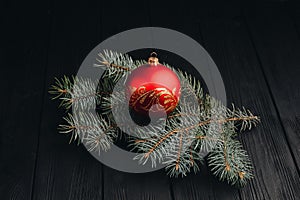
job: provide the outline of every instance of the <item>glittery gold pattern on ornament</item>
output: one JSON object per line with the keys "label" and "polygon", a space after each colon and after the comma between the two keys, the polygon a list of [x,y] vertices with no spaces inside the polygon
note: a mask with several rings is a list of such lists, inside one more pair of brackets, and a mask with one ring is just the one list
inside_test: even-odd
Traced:
{"label": "glittery gold pattern on ornament", "polygon": [[147,113],[151,108],[152,106],[152,111],[155,112],[159,112],[165,110],[167,113],[175,109],[176,106],[178,102],[178,100],[172,92],[166,88],[158,84],[147,84],[140,87],[133,92],[129,101],[129,106],[138,112]]}

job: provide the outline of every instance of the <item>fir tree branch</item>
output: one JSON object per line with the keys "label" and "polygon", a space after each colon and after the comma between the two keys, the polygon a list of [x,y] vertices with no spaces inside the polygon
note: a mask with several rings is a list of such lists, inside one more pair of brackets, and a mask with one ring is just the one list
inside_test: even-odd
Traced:
{"label": "fir tree branch", "polygon": [[182,132],[179,137],[180,137],[179,142],[180,140],[179,145],[179,146],[178,150],[176,163],[175,168],[178,172],[179,168],[179,165],[181,156],[182,144],[183,136]]}
{"label": "fir tree branch", "polygon": [[129,73],[128,73],[141,65],[147,63],[144,61],[133,61],[133,59],[127,54],[123,54],[111,51],[105,50],[104,49],[103,53],[99,53],[97,59],[96,57],[96,62],[93,67],[100,67],[105,69],[108,70],[107,76],[106,77],[108,78],[112,76],[114,77],[114,81],[116,82],[121,78],[125,77],[125,81],[126,80]]}
{"label": "fir tree branch", "polygon": [[[55,84],[51,86],[48,92],[53,95],[52,100],[54,99],[65,98],[70,96],[70,92],[72,88],[73,84],[73,81],[74,77],[68,78],[70,77],[65,76],[61,79],[55,78]],[[59,105],[62,106],[62,104]]]}
{"label": "fir tree branch", "polygon": [[112,144],[113,140],[117,135],[117,126],[108,122],[102,117],[98,115],[94,115],[90,113],[80,112],[72,115],[70,114],[64,118],[67,124],[59,125],[60,133],[72,133],[70,142],[77,139],[79,143],[81,141],[86,143],[89,151],[97,151],[100,153],[101,149],[105,151],[109,149],[111,144]]}
{"label": "fir tree branch", "polygon": [[[208,120],[200,122],[199,123],[192,126],[186,127],[188,128],[179,129],[171,131],[162,137],[144,156],[146,158],[161,144],[168,138],[174,134],[174,133],[182,131],[188,131],[191,129],[198,128],[196,127],[201,126],[214,122],[216,122],[220,124],[231,121],[238,121],[251,120],[258,119],[257,116],[249,116],[247,117],[233,117],[224,119],[216,120],[217,121],[212,120]],[[204,139],[212,139],[214,139],[213,138],[206,136],[198,136],[195,138],[203,140]],[[142,140],[138,142],[143,142],[143,141],[147,142],[147,140]],[[218,140],[220,139],[216,138],[213,140]]]}
{"label": "fir tree branch", "polygon": [[178,130],[174,130],[165,135],[157,142],[155,144],[144,156],[145,158],[149,157],[150,154],[161,144],[168,138],[175,133],[179,131]]}
{"label": "fir tree branch", "polygon": [[[210,123],[217,123],[221,124],[232,121],[234,122],[243,121],[241,122],[247,121],[251,121],[258,120],[260,119],[256,116],[246,116],[242,117],[231,117],[229,118],[216,120],[212,119],[204,121],[199,122],[199,123],[194,125],[184,129],[187,130],[192,129],[198,126],[201,126],[206,125]],[[246,126],[245,124],[244,126]]]}
{"label": "fir tree branch", "polygon": [[49,93],[54,95],[55,96],[51,99],[57,99],[61,100],[60,106],[62,106],[66,109],[70,109],[73,106],[75,110],[76,109],[87,110],[94,107],[96,103],[96,99],[99,95],[104,93],[98,93],[94,91],[96,84],[96,82],[95,82],[90,79],[85,79],[77,77],[72,77],[70,78],[65,76],[59,80],[58,78],[55,78],[56,82],[55,85],[52,85],[49,91]]}
{"label": "fir tree branch", "polygon": [[209,154],[208,161],[209,165],[216,176],[221,180],[227,180],[229,184],[243,186],[247,181],[253,177],[251,163],[249,158],[245,151],[242,148],[241,144],[237,141],[227,136],[223,141],[218,143],[215,149]]}
{"label": "fir tree branch", "polygon": [[[183,135],[189,139],[183,143],[196,143],[195,150],[198,146],[200,147],[199,151],[207,150],[210,151],[215,149],[217,144],[222,143],[227,146],[226,142],[222,137],[222,133],[225,132],[229,138],[235,136],[234,123],[242,123],[241,131],[248,127],[249,129],[259,121],[259,117],[255,116],[249,111],[245,109],[240,110],[235,108],[229,109],[213,98],[207,95],[204,97],[201,89],[197,89],[197,84],[199,88],[199,82],[195,81],[192,77],[188,76],[182,84],[182,97],[179,101],[183,101],[181,108],[167,117],[168,123],[167,129],[170,131],[160,134],[159,138],[143,139],[139,140],[136,144],[141,151],[144,152],[143,156],[137,156],[136,159],[139,159],[141,164],[147,162],[148,158],[151,157],[152,165],[156,165],[155,162],[160,160],[163,162],[168,164],[166,168],[171,176],[177,176],[180,174],[184,175],[190,171],[189,167],[193,167],[194,162],[191,161],[193,155],[198,155],[197,160],[203,160],[199,153],[191,153],[191,146],[183,151],[182,152]],[[200,107],[196,108],[184,101],[194,95],[195,93],[198,99],[198,103],[201,102]],[[224,163],[227,163],[228,158],[223,153]],[[159,156],[164,153],[169,156]],[[242,176],[245,172],[238,173]],[[181,77],[184,77],[185,75],[181,73]],[[180,126],[178,119],[182,122]],[[224,112],[220,116],[219,112]],[[174,143],[176,137],[178,141]],[[225,167],[230,165],[225,164]],[[175,150],[173,146],[177,147]],[[186,161],[188,157],[189,162]]]}
{"label": "fir tree branch", "polygon": [[[181,90],[180,105],[167,117],[164,131],[157,124],[145,127],[131,127],[126,123],[124,123],[125,130],[136,132],[140,138],[135,140],[132,146],[140,152],[135,158],[144,165],[150,159],[154,168],[157,162],[166,164],[166,169],[170,176],[186,175],[192,168],[195,172],[199,170],[197,162],[203,160],[202,151],[211,151],[208,158],[209,164],[214,174],[222,180],[226,180],[232,184],[243,185],[252,177],[252,167],[249,158],[239,142],[233,139],[236,135],[236,127],[240,125],[240,131],[253,128],[259,122],[259,118],[244,108],[236,109],[233,104],[231,110],[219,101],[208,95],[204,95],[199,81],[191,75],[164,64],[178,75],[181,83]],[[116,137],[119,130],[112,116],[112,108],[117,108],[120,113],[120,118],[126,120],[124,109],[128,107],[125,101],[125,91],[114,91],[116,84],[123,78],[125,83],[127,76],[137,67],[147,62],[143,61],[134,61],[129,55],[105,50],[96,57],[95,67],[100,67],[106,70],[102,76],[101,83],[77,77],[56,79],[55,84],[51,86],[49,93],[54,95],[53,99],[61,99],[60,105],[68,109],[72,106],[76,110],[85,110],[94,109],[96,103],[100,104],[103,116],[80,112],[65,117],[66,125],[59,125],[60,133],[72,133],[71,140],[77,140],[86,143],[89,151],[95,151],[108,150]],[[101,86],[94,91],[97,84]]]}
{"label": "fir tree branch", "polygon": [[[130,68],[128,67],[120,66],[113,63],[109,63],[108,61],[104,60],[100,60],[97,58],[96,60],[104,66],[109,67],[120,69],[126,71],[130,71]],[[100,66],[96,64],[95,66]]]}

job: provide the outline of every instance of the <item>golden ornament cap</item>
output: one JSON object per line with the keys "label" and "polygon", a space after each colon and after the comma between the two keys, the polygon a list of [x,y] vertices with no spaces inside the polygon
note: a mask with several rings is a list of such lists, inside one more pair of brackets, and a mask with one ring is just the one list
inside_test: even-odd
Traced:
{"label": "golden ornament cap", "polygon": [[158,65],[159,63],[159,61],[157,57],[157,53],[156,52],[152,52],[150,55],[150,57],[148,59],[148,64],[153,65]]}

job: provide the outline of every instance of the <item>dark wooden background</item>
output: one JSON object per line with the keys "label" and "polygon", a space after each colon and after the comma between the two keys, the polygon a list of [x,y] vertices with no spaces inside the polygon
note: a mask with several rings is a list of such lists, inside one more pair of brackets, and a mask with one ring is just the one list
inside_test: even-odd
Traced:
{"label": "dark wooden background", "polygon": [[[118,2],[108,0],[102,1],[63,2],[59,0],[45,2],[11,1],[0,2],[1,35],[0,122],[0,199],[35,199],[39,200],[50,199],[58,200],[71,199],[125,199],[134,200],[151,199],[174,200],[185,199],[300,199],[300,105],[300,8],[296,3],[291,1],[248,3],[243,1],[200,3],[164,1],[135,1],[125,0]],[[68,145],[69,138],[57,133],[57,125],[62,122],[63,111],[57,108],[57,102],[51,102],[47,91],[54,77],[75,74],[81,63],[90,50],[106,38],[125,30],[144,26],[156,26],[174,29],[188,35],[199,42],[206,49],[218,66],[224,80],[229,102],[235,102],[238,107],[243,105],[261,116],[261,124],[252,131],[242,134],[239,138],[252,159],[255,169],[255,178],[245,187],[241,189],[229,186],[213,177],[206,165],[201,168],[201,172],[195,175],[191,174],[185,178],[171,179],[165,175],[164,170],[143,174],[132,174],[120,172],[103,165],[91,156],[84,147],[74,144]]]}

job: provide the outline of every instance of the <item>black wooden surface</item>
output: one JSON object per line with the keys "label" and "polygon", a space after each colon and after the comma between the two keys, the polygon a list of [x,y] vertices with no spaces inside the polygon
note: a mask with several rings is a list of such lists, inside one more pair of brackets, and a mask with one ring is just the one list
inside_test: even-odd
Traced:
{"label": "black wooden surface", "polygon": [[[64,2],[56,0],[45,3],[36,3],[8,1],[2,3],[1,11],[2,33],[0,60],[2,72],[0,110],[0,199],[113,199],[260,199],[300,199],[300,88],[300,8],[295,2],[271,2],[254,5],[240,2],[199,4],[184,2],[177,3],[165,2],[131,1],[113,2],[115,1]],[[198,174],[190,174],[184,178],[168,178],[162,170],[144,174],[133,174],[120,172],[103,165],[91,156],[82,145],[68,144],[69,137],[57,133],[57,125],[62,122],[64,111],[57,108],[58,104],[50,100],[47,90],[53,82],[53,78],[76,73],[81,63],[90,50],[106,38],[125,30],[145,26],[154,26],[170,28],[188,35],[200,43],[208,52],[216,63],[224,81],[229,102],[233,102],[239,107],[243,105],[262,117],[258,127],[249,132],[241,134],[239,138],[253,161],[255,178],[245,187],[240,189],[218,181],[210,172],[205,163]]]}

